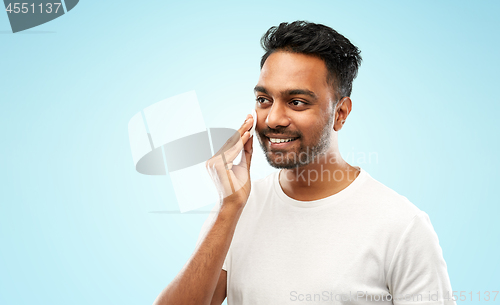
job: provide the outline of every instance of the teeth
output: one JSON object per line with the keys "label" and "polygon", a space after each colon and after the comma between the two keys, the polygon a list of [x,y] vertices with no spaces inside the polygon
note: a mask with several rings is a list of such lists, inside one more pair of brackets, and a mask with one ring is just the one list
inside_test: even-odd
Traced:
{"label": "teeth", "polygon": [[272,143],[279,143],[288,142],[294,140],[294,138],[283,139],[273,138],[269,138]]}

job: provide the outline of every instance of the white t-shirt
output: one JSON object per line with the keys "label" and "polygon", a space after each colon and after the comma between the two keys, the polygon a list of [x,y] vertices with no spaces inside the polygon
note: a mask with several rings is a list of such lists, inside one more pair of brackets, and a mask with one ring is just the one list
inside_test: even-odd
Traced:
{"label": "white t-shirt", "polygon": [[[286,196],[279,183],[279,171],[252,183],[251,193],[241,215],[223,267],[227,272],[227,305],[296,304],[456,304],[451,299],[452,291],[446,265],[438,239],[427,214],[420,210],[407,199],[371,177],[366,171],[358,167],[361,171],[357,178],[347,187],[334,195],[314,201],[299,201]],[[198,241],[200,242],[216,214],[212,212],[203,226]]]}

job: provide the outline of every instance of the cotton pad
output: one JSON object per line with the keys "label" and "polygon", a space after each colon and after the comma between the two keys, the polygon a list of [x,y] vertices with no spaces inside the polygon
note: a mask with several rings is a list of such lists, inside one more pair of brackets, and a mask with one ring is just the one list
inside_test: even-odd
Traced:
{"label": "cotton pad", "polygon": [[257,115],[255,110],[256,109],[252,110],[252,114],[251,114],[253,118],[253,125],[249,133],[250,133],[250,137],[252,137],[254,133],[256,127],[257,119]]}

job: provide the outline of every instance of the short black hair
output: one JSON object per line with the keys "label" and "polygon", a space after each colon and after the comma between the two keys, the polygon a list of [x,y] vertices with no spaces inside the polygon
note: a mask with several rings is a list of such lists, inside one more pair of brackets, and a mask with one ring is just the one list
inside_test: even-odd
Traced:
{"label": "short black hair", "polygon": [[357,76],[357,72],[362,60],[359,49],[351,43],[348,39],[331,28],[325,25],[313,23],[305,21],[297,21],[289,23],[284,22],[277,26],[271,27],[261,38],[261,45],[266,52],[262,57],[260,65],[261,69],[269,56],[276,51],[283,51],[306,54],[316,56],[320,58],[324,61],[328,71],[327,82],[332,84],[337,94],[338,99],[351,95],[353,79]]}

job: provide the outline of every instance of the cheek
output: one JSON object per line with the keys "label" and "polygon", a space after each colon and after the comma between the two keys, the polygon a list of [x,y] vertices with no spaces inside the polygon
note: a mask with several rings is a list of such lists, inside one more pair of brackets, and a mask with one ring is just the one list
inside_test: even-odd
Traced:
{"label": "cheek", "polygon": [[316,116],[307,116],[309,117],[296,118],[292,121],[294,126],[294,130],[296,130],[298,134],[299,132],[301,136],[301,137],[308,138],[309,138],[318,132],[318,126],[322,124],[318,120],[322,120]]}
{"label": "cheek", "polygon": [[316,120],[312,123],[305,125],[307,124],[302,124],[298,126],[297,127],[301,134],[301,138],[306,142],[314,142],[321,137],[324,132],[324,128],[326,128],[325,123],[320,119],[316,118]]}

